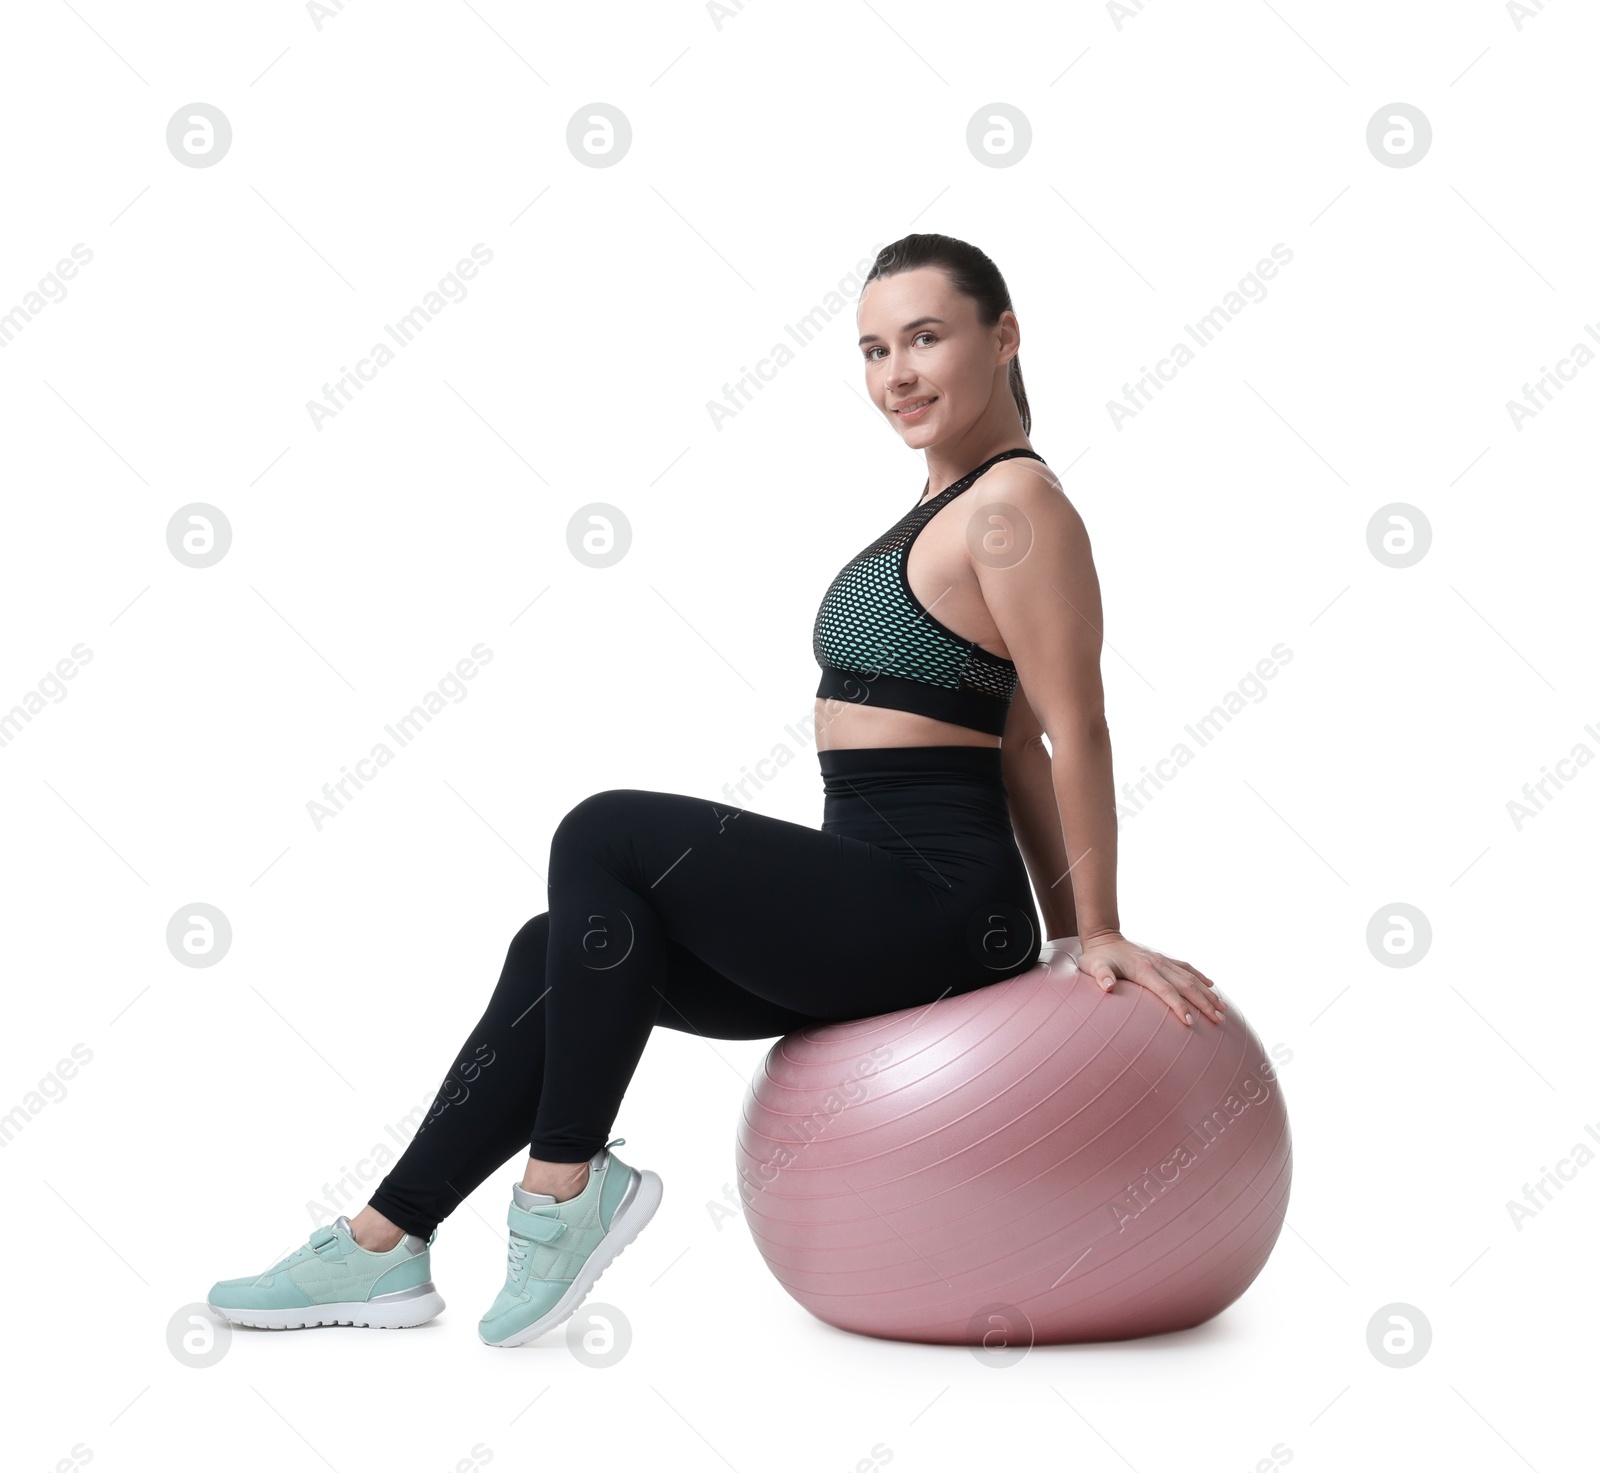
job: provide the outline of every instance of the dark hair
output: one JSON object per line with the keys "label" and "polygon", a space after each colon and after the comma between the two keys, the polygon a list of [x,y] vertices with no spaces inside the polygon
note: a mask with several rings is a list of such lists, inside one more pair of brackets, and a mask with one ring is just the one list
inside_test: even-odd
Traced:
{"label": "dark hair", "polygon": [[[863,283],[862,292],[875,279],[918,268],[933,267],[944,271],[956,289],[976,302],[979,322],[987,328],[996,325],[1002,312],[1013,309],[1009,291],[997,266],[984,252],[969,243],[942,234],[925,233],[907,235],[881,249]],[[1024,435],[1031,432],[1031,413],[1018,359],[1014,354],[1008,366],[1008,384],[1020,414]]]}

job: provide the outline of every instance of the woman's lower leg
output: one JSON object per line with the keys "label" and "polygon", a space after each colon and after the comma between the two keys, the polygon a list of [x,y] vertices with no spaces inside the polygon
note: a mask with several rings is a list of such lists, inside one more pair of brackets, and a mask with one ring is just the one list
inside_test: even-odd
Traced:
{"label": "woman's lower leg", "polygon": [[443,1218],[491,1174],[527,1148],[543,1080],[545,1049],[545,962],[548,946],[548,916],[544,912],[528,921],[511,940],[495,991],[439,1088],[424,1122],[373,1194],[369,1204],[351,1220],[358,1244],[380,1251],[407,1231],[426,1238]]}
{"label": "woman's lower leg", "polygon": [[[525,924],[511,941],[495,991],[437,1094],[430,1117],[351,1224],[357,1243],[372,1251],[387,1251],[408,1231],[424,1238],[464,1197],[505,1162],[523,1155],[522,1189],[566,1200],[582,1191],[592,1150],[565,1150],[557,1161],[529,1151],[545,1071],[549,916],[543,912]],[[676,942],[667,941],[660,982],[659,1025],[709,1038],[746,1039],[774,1037],[815,1020],[811,1016],[778,1006],[734,984]],[[592,1069],[608,1067],[603,1056],[582,1066]]]}
{"label": "woman's lower leg", "polygon": [[386,1252],[396,1246],[406,1233],[368,1203],[351,1220],[351,1233],[360,1247],[373,1252]]}
{"label": "woman's lower leg", "polygon": [[546,1162],[530,1156],[526,1164],[521,1184],[524,1191],[552,1195],[557,1202],[568,1200],[580,1194],[587,1183],[589,1171],[587,1163],[558,1163]]}

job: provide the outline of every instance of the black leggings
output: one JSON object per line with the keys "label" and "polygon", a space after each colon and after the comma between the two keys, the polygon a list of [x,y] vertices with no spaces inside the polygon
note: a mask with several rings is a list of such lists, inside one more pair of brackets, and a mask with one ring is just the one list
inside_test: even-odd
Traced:
{"label": "black leggings", "polygon": [[497,986],[416,1134],[370,1200],[378,1211],[408,1232],[426,1236],[460,1201],[519,1150],[551,1162],[584,1162],[604,1144],[653,1026],[730,1039],[772,1038],[811,1023],[879,1015],[988,985],[1033,967],[1043,939],[1027,873],[1012,832],[999,747],[951,746],[820,750],[824,803],[821,830],[697,797],[639,789],[603,790],[577,803],[559,823],[551,840],[547,911],[530,919],[512,939]]}

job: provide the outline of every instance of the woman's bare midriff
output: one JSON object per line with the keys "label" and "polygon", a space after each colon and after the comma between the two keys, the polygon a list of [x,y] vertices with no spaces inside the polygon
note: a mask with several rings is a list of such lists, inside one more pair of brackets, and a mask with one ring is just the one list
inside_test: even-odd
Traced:
{"label": "woman's bare midriff", "polygon": [[937,745],[1001,746],[1001,739],[988,733],[908,712],[883,708],[872,708],[844,700],[819,697],[813,704],[817,749]]}

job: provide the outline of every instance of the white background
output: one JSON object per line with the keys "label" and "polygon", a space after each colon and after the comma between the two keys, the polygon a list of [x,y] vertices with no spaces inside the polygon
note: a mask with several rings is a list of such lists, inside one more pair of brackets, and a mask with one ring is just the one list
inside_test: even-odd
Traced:
{"label": "white background", "polygon": [[[1600,322],[1593,207],[1595,15],[1568,2],[1517,25],[1502,4],[1150,4],[1118,25],[1101,5],[751,4],[718,25],[701,5],[350,4],[319,27],[297,4],[114,6],[81,0],[8,12],[0,311],[9,311],[81,241],[94,259],[0,351],[5,493],[0,710],[21,702],[80,641],[93,657],[0,751],[8,1024],[0,1035],[0,1108],[28,1115],[3,1146],[9,1467],[450,1468],[547,1456],[762,1470],[995,1466],[1209,1470],[1578,1466],[1593,1372],[1598,1165],[1586,1165],[1520,1230],[1505,1205],[1596,1130],[1594,958],[1579,915],[1594,894],[1592,762],[1518,829],[1506,804],[1600,727],[1593,644],[1595,364],[1518,430],[1505,405]],[[219,1363],[196,1370],[167,1350],[167,1324],[221,1276],[257,1272],[310,1231],[309,1202],[427,1100],[495,981],[510,935],[542,908],[551,828],[586,793],[632,785],[713,797],[780,746],[793,756],[750,806],[815,825],[822,789],[802,731],[815,685],[810,620],[830,576],[909,505],[925,475],[864,398],[853,303],[720,430],[706,407],[877,245],[916,229],[955,234],[992,254],[1014,293],[1037,447],[1088,522],[1105,597],[1107,701],[1119,782],[1134,782],[1281,641],[1294,654],[1263,696],[1121,827],[1123,929],[1211,973],[1269,1047],[1284,1046],[1296,1176],[1279,1246],[1245,1298],[1201,1329],[1153,1340],[1035,1350],[1014,1366],[834,1332],[783,1294],[738,1219],[716,1226],[743,1089],[769,1045],[657,1034],[617,1122],[629,1159],[664,1176],[664,1206],[595,1294],[627,1315],[633,1347],[608,1371],[581,1365],[557,1333],[522,1353],[485,1350],[474,1325],[501,1280],[509,1164],[444,1225],[432,1255],[446,1314],[411,1334],[237,1332]],[[451,708],[319,832],[305,807],[480,640],[495,656]],[[1294,260],[1149,407],[1118,430],[1105,406],[1281,241]],[[480,241],[494,260],[349,406],[317,429],[305,406]],[[168,118],[197,100],[227,114],[233,145],[211,168],[182,168],[165,147]],[[234,532],[228,556],[198,571],[167,551],[168,519],[191,501],[220,507]],[[1432,121],[1432,149],[1411,168],[1384,168],[1366,147],[1367,120],[1398,100]],[[227,914],[232,948],[213,968],[182,967],[166,948],[168,919],[196,901]],[[613,168],[586,168],[566,147],[568,119],[598,101],[628,116],[633,145]],[[1365,940],[1372,916],[1399,901],[1426,914],[1434,940],[1415,966],[1381,966]],[[1368,551],[1368,521],[1393,501],[1419,508],[1433,530],[1426,557],[1395,570]],[[632,550],[603,571],[567,551],[572,513],[598,500],[626,514]],[[1027,115],[1033,143],[1010,167],[986,167],[965,145],[969,119],[999,101]],[[1429,1354],[1397,1370],[1367,1349],[1368,1320],[1399,1301],[1432,1324]],[[26,1103],[75,1043],[93,1055],[51,1103]]]}

